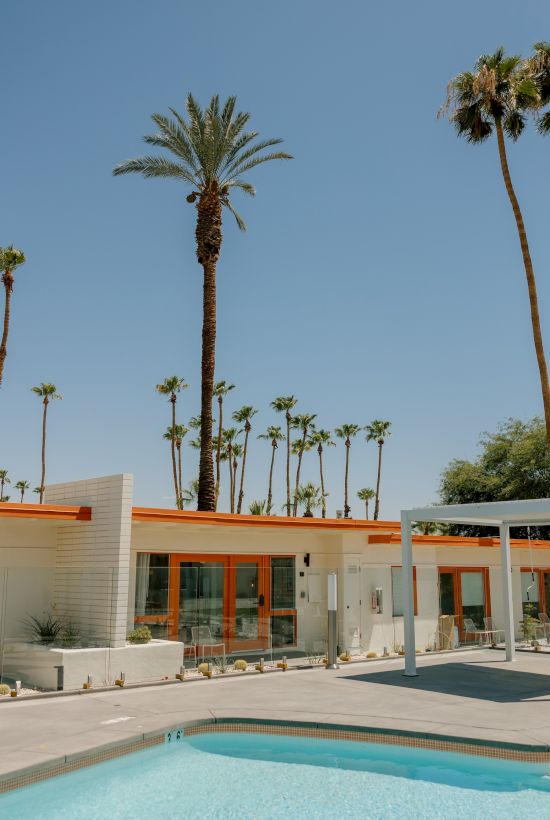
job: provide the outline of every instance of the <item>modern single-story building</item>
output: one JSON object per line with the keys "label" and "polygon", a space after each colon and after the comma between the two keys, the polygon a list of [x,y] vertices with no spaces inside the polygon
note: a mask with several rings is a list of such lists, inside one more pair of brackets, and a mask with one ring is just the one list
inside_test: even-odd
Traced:
{"label": "modern single-story building", "polygon": [[[403,643],[403,615],[400,522],[344,519],[292,518],[181,511],[133,506],[133,476],[124,474],[48,486],[44,505],[0,503],[0,676],[46,687],[78,687],[91,673],[96,681],[110,683],[124,671],[128,680],[153,679],[175,674],[181,664],[203,655],[247,655],[272,653],[307,657],[324,654],[327,631],[327,573],[338,572],[339,645],[353,653],[401,651]],[[492,617],[495,628],[503,626],[498,534],[493,538],[414,535],[415,635],[418,649],[431,650],[465,640],[464,619],[469,618],[482,630],[485,617]],[[512,588],[517,637],[524,614],[550,613],[550,542],[512,540]],[[42,622],[48,618],[71,627],[53,643],[32,641],[31,617]],[[128,634],[145,623],[155,639],[147,645],[128,645]]]}

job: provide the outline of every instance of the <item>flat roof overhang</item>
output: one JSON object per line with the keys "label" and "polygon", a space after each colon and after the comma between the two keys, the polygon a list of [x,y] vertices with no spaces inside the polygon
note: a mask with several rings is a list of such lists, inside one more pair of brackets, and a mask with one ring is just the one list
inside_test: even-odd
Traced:
{"label": "flat roof overhang", "polygon": [[88,506],[76,505],[60,505],[20,503],[0,502],[0,518],[19,518],[39,520],[45,521],[49,520],[60,521],[90,521],[92,517],[92,508]]}

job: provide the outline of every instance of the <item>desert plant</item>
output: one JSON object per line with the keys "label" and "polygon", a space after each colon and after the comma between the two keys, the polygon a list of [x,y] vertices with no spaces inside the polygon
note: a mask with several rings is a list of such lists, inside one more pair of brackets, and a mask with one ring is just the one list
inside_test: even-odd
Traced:
{"label": "desert plant", "polygon": [[377,652],[372,651],[368,651],[366,657],[369,658],[375,658],[379,657]]}
{"label": "desert plant", "polygon": [[248,664],[246,660],[242,659],[239,659],[235,661],[233,665],[235,670],[240,671],[246,671],[248,667]]}
{"label": "desert plant", "polygon": [[208,662],[204,662],[199,664],[197,668],[198,672],[204,675],[205,674],[209,671],[209,664]]}
{"label": "desert plant", "polygon": [[147,625],[144,624],[131,631],[128,635],[128,642],[134,644],[144,644],[150,642],[152,639],[152,635],[150,630]]}
{"label": "desert plant", "polygon": [[24,622],[30,635],[32,642],[45,645],[49,645],[55,642],[62,632],[64,625],[63,621],[50,613],[44,617],[29,616]]}
{"label": "desert plant", "polygon": [[213,665],[216,670],[219,674],[223,674],[228,671],[233,663],[233,659],[223,655],[221,656],[213,658]]}
{"label": "desert plant", "polygon": [[535,637],[536,632],[536,628],[539,624],[539,621],[535,618],[528,614],[526,614],[523,620],[520,625],[521,630],[523,637],[526,642],[531,642]]}
{"label": "desert plant", "polygon": [[73,648],[80,642],[81,636],[78,628],[72,621],[67,621],[64,625],[61,632],[61,643],[64,648]]}
{"label": "desert plant", "polygon": [[0,696],[10,695],[11,689],[9,685],[2,683],[0,683]]}

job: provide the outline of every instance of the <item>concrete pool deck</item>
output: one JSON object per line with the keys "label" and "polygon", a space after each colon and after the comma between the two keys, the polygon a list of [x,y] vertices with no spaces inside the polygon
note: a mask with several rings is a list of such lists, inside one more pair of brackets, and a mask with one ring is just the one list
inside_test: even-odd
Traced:
{"label": "concrete pool deck", "polygon": [[286,721],[298,721],[416,733],[550,749],[550,659],[525,653],[512,663],[506,663],[502,651],[477,650],[448,655],[419,658],[419,677],[403,677],[403,658],[344,665],[338,670],[312,669],[238,678],[225,678],[134,689],[88,693],[40,700],[0,702],[0,735],[4,752],[0,759],[0,775],[2,779],[23,769],[51,765],[60,759],[73,760],[95,748],[121,744],[192,721],[231,718]]}

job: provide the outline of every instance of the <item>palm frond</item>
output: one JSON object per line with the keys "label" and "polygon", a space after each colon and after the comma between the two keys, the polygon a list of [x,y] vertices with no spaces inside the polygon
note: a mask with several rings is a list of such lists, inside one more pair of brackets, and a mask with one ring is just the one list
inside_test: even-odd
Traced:
{"label": "palm frond", "polygon": [[246,231],[246,224],[240,215],[233,206],[228,197],[224,197],[222,200],[223,205],[232,213],[235,219],[240,230],[244,232]]}
{"label": "palm frond", "polygon": [[168,160],[163,157],[146,156],[130,160],[115,167],[112,173],[116,176],[134,172],[140,173],[146,178],[159,177],[178,178],[183,179],[192,185],[197,187],[198,182],[192,174],[178,163]]}

